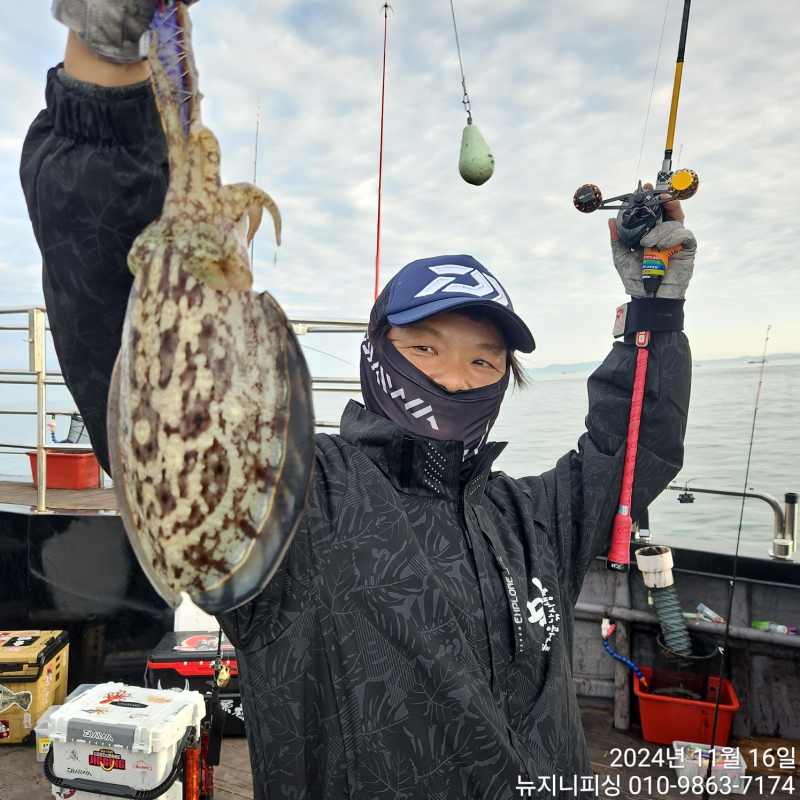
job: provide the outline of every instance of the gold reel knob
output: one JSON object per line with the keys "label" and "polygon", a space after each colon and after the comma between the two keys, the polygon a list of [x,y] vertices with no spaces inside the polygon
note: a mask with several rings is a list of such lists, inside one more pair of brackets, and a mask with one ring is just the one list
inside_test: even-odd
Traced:
{"label": "gold reel knob", "polygon": [[602,195],[598,187],[592,184],[585,184],[576,191],[573,198],[574,205],[581,213],[589,213],[599,208],[602,201]]}
{"label": "gold reel knob", "polygon": [[675,172],[670,179],[668,185],[670,192],[674,195],[675,199],[682,200],[691,198],[697,191],[699,187],[699,179],[697,175],[693,170],[687,169],[682,169]]}

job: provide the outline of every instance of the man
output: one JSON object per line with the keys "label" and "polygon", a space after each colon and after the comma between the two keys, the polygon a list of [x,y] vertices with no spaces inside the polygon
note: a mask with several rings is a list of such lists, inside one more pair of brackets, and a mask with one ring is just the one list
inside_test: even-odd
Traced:
{"label": "man", "polygon": [[[372,310],[369,336],[360,349],[364,405],[349,403],[338,436],[318,436],[314,478],[305,515],[275,576],[257,599],[221,616],[221,622],[237,651],[256,798],[465,798],[507,800],[517,795],[517,783],[556,775],[562,796],[595,796],[572,678],[572,612],[590,562],[607,550],[621,479],[637,347],[626,336],[589,380],[587,431],[549,473],[517,480],[491,469],[503,445],[486,442],[509,382],[520,375],[513,351],[531,352],[534,340],[497,277],[469,255],[424,258],[407,265],[387,285]],[[73,27],[63,69],[48,75],[48,108],[36,120],[26,141],[21,173],[45,268],[45,291],[62,366],[77,403],[100,402],[119,343],[127,275],[123,262],[132,237],[157,214],[165,176],[164,147],[143,65],[128,46],[145,27],[131,25],[92,27],[92,15],[66,15],[69,0],[60,0],[55,9]],[[689,396],[690,354],[682,329],[682,300],[694,261],[695,239],[682,227],[680,203],[669,203],[670,221],[657,226],[645,243],[666,249],[681,244],[662,288],[665,299],[634,302],[628,317],[653,330],[632,508],[635,519],[680,470]],[[641,296],[641,253],[623,246],[612,223],[613,258],[629,294]],[[124,221],[116,240],[94,248],[106,218]],[[86,299],[95,304],[92,321],[65,321],[63,308],[82,314]],[[99,416],[91,435],[99,448],[106,440]],[[102,193],[92,182],[97,175],[105,182]],[[73,0],[84,10],[91,0]]]}

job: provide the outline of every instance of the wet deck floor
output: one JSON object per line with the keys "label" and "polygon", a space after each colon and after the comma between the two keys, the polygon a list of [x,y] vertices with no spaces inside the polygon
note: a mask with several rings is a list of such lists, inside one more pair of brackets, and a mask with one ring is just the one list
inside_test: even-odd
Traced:
{"label": "wet deck floor", "polygon": [[[70,511],[79,510],[117,510],[118,506],[114,488],[96,488],[80,490],[47,489],[45,493],[45,504],[48,509],[53,509]],[[30,481],[0,479],[0,503],[19,505],[36,508],[37,502],[37,490]]]}
{"label": "wet deck floor", "polygon": [[[651,764],[647,767],[633,767],[615,766],[614,761],[623,761],[615,750],[636,749],[638,764],[646,757],[650,760],[660,750],[666,752],[665,746],[650,744],[643,741],[638,730],[620,731],[613,728],[613,711],[605,708],[586,707],[581,710],[593,770],[600,780],[600,798],[615,796],[624,800],[636,798],[663,798],[674,800],[701,796],[677,788],[677,773],[671,767]],[[36,759],[33,746],[0,746],[0,800],[49,800],[53,797],[50,786],[43,777],[42,766]],[[795,752],[800,759],[800,742],[755,737],[751,739],[733,740],[730,744],[739,746],[748,764],[748,774],[754,778],[745,797],[771,797],[777,800],[787,800],[800,792],[800,769],[753,770],[753,748],[762,754],[770,748],[774,751],[779,747],[795,747]],[[230,737],[223,742],[222,763],[215,771],[215,800],[253,800],[253,790],[246,739]],[[610,793],[608,780],[614,787],[619,786],[619,794]],[[658,777],[662,778],[660,786],[664,791],[659,792]],[[673,788],[665,790],[667,780]],[[794,792],[785,791],[792,784]],[[517,791],[517,796],[527,796]]]}

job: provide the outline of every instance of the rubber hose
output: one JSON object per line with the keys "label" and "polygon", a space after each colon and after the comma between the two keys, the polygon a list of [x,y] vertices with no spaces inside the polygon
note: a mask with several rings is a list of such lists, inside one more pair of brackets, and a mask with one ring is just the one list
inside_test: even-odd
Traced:
{"label": "rubber hose", "polygon": [[674,584],[667,587],[651,589],[651,591],[657,615],[659,619],[665,643],[670,650],[679,655],[686,656],[692,656],[692,646],[685,620],[681,609],[676,590]]}
{"label": "rubber hose", "polygon": [[621,662],[632,669],[636,674],[640,681],[645,686],[647,686],[647,681],[644,675],[640,669],[635,663],[615,652],[610,645],[607,638],[603,638],[603,644],[608,653],[615,659]]}

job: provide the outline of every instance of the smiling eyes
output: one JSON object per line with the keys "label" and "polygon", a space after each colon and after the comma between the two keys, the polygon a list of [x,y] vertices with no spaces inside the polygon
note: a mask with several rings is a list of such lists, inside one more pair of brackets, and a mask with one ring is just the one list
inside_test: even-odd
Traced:
{"label": "smiling eyes", "polygon": [[[434,348],[427,345],[413,345],[412,349],[425,354],[436,355]],[[472,361],[472,364],[478,365],[482,367],[488,367],[496,371],[500,371],[496,366],[489,361],[480,358]]]}

